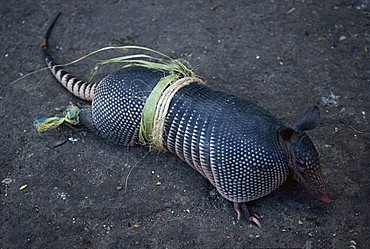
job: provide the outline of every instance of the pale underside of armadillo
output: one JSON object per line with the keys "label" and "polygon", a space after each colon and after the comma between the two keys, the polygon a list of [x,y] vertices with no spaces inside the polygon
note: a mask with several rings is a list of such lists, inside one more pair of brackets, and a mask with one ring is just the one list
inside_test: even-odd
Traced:
{"label": "pale underside of armadillo", "polygon": [[[273,191],[285,181],[289,173],[287,159],[279,145],[278,134],[283,125],[266,111],[253,103],[226,93],[212,89],[202,84],[195,83],[184,87],[173,98],[165,121],[164,138],[164,144],[168,151],[175,154],[195,169],[211,182],[224,197],[231,201],[241,203],[260,198]],[[125,145],[133,145],[138,144],[138,133],[143,108],[147,98],[158,81],[164,76],[163,72],[155,71],[144,68],[132,67],[119,70],[109,75],[100,82],[92,102],[91,116],[93,125],[99,134],[115,143]]]}

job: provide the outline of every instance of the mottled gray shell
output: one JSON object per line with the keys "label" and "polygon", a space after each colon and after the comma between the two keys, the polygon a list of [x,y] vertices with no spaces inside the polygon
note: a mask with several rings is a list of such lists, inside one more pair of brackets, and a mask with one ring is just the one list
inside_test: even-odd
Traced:
{"label": "mottled gray shell", "polygon": [[[279,145],[278,138],[278,130],[284,126],[267,112],[253,103],[199,84],[191,84],[180,90],[172,100],[165,124],[164,137],[165,147],[185,161],[210,181],[224,197],[231,201],[238,202],[244,202],[257,199],[273,191],[285,181],[289,172],[286,158]],[[94,124],[99,133],[108,139],[118,144],[131,145],[138,143],[137,137],[142,111],[147,98],[156,84],[164,74],[157,71],[134,67],[120,70],[106,77],[99,85],[92,106],[92,115]]]}
{"label": "mottled gray shell", "polygon": [[166,118],[165,141],[167,149],[181,158],[207,178],[228,201],[243,202],[254,200],[270,193],[285,181],[289,173],[287,161],[279,146],[278,137],[278,131],[283,125],[267,112],[253,103],[226,93],[217,91],[206,86],[197,84],[192,84],[179,91],[171,102],[170,111]]}

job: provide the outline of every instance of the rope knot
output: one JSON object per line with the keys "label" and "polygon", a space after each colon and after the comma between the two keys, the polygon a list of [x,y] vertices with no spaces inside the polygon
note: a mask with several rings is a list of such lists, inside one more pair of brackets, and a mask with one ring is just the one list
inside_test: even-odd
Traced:
{"label": "rope knot", "polygon": [[79,116],[80,111],[78,107],[74,105],[71,105],[67,107],[67,108],[63,113],[63,115],[65,115],[64,119],[65,119],[64,121],[73,125],[78,125],[80,123]]}

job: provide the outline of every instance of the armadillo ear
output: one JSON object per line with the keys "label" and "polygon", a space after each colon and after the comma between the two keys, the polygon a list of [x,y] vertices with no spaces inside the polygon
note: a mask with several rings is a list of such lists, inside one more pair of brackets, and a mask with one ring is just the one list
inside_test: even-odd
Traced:
{"label": "armadillo ear", "polygon": [[285,128],[281,130],[280,131],[280,135],[282,139],[286,141],[295,142],[297,139],[297,132],[291,128]]}
{"label": "armadillo ear", "polygon": [[308,109],[300,119],[293,127],[295,131],[301,132],[314,129],[319,123],[320,121],[320,113],[319,108],[315,105]]}

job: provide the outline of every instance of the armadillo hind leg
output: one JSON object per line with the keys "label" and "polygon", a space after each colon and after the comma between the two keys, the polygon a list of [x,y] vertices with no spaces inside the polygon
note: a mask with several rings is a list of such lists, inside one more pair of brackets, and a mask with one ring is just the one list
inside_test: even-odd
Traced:
{"label": "armadillo hind leg", "polygon": [[246,203],[241,203],[233,202],[234,210],[236,211],[238,220],[243,216],[246,219],[255,224],[260,228],[261,228],[261,224],[258,218],[251,212]]}
{"label": "armadillo hind leg", "polygon": [[84,106],[83,109],[80,109],[80,113],[79,116],[81,124],[85,126],[85,127],[94,132],[97,132],[97,130],[93,121],[91,107],[88,107]]}

